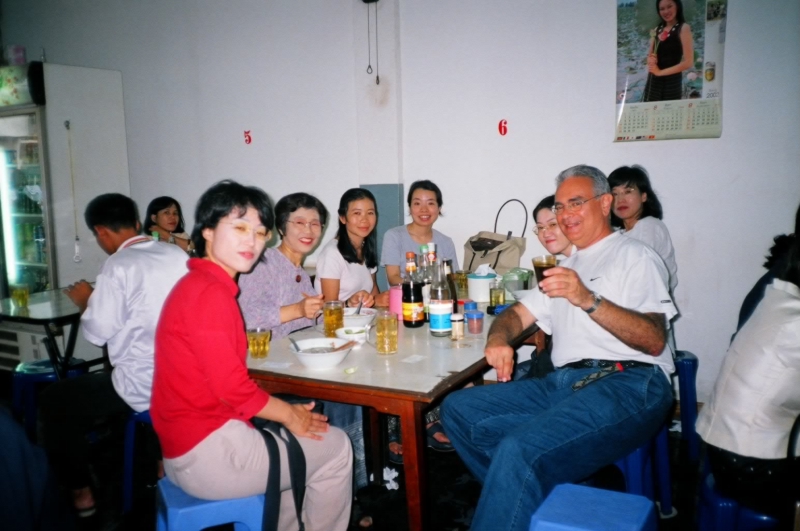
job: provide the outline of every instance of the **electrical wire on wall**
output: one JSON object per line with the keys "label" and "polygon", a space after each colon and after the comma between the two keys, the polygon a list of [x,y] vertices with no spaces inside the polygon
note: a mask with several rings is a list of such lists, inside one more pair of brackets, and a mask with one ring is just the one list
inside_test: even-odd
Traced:
{"label": "electrical wire on wall", "polygon": [[371,50],[372,44],[370,18],[370,5],[375,5],[375,12],[374,16],[375,20],[375,38],[376,60],[375,70],[376,76],[376,84],[380,85],[379,70],[379,61],[378,38],[378,15],[377,4],[378,0],[362,0],[365,2],[367,9],[367,22],[368,44],[368,65],[366,71],[367,74],[372,74],[373,70],[371,64]]}
{"label": "electrical wire on wall", "polygon": [[73,214],[75,237],[75,241],[73,261],[76,263],[82,262],[82,258],[80,255],[80,241],[78,233],[78,223],[77,202],[75,192],[75,182],[73,156],[73,149],[71,135],[70,120],[65,120],[64,125],[67,131],[68,151],[71,182],[71,186],[73,209]]}

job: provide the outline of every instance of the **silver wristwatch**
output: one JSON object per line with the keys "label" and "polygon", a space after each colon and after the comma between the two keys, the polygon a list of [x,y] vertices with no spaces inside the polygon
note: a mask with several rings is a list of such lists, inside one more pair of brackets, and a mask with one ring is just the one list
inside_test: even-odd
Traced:
{"label": "silver wristwatch", "polygon": [[584,311],[588,314],[590,314],[596,311],[600,305],[603,299],[600,295],[593,291],[591,292],[594,300],[594,302],[592,306]]}

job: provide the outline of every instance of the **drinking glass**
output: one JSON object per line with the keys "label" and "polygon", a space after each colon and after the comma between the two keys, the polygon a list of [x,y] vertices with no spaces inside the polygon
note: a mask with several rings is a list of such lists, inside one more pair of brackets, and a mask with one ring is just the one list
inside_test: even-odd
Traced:
{"label": "drinking glass", "polygon": [[[542,255],[533,258],[532,260],[537,284],[545,279],[544,272],[556,266],[558,261],[554,255]],[[539,288],[540,292],[543,292],[540,286]]]}
{"label": "drinking glass", "polygon": [[[396,353],[398,349],[398,324],[397,315],[389,311],[383,310],[379,310],[375,318],[375,321],[366,327],[366,334],[368,342],[375,347],[378,353],[383,355]],[[373,327],[376,331],[376,337],[375,342],[369,341],[370,332]]]}
{"label": "drinking glass", "polygon": [[262,328],[256,328],[247,330],[248,348],[251,358],[256,359],[260,359],[267,358],[269,353],[271,336],[271,330]]}
{"label": "drinking glass", "polygon": [[323,315],[323,332],[326,337],[336,337],[336,330],[344,327],[344,301],[328,301],[323,304],[323,309],[318,311],[314,318],[315,327],[319,330],[317,323],[319,316]]}
{"label": "drinking glass", "polygon": [[27,284],[21,283],[16,284],[12,284],[10,287],[11,296],[12,300],[17,308],[27,308],[29,300],[29,288]]}

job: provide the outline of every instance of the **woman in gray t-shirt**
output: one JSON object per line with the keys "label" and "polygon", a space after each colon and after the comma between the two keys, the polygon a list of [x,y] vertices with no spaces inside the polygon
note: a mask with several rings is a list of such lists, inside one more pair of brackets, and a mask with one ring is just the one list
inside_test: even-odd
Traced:
{"label": "woman in gray t-shirt", "polygon": [[413,182],[406,197],[412,219],[411,223],[388,230],[384,236],[381,257],[381,263],[386,269],[387,280],[390,285],[398,285],[402,283],[404,275],[404,266],[406,262],[406,253],[410,251],[418,254],[419,246],[434,242],[439,259],[452,260],[453,271],[458,270],[458,260],[452,239],[433,229],[433,225],[438,218],[443,204],[441,191],[436,184],[428,180],[422,180]]}

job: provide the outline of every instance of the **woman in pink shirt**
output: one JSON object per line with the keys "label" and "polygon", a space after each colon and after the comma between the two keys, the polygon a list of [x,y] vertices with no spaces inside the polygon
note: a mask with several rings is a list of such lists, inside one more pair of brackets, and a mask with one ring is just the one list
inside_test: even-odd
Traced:
{"label": "woman in pink shirt", "polygon": [[[350,513],[351,498],[352,450],[346,434],[337,428],[329,427],[325,416],[311,412],[312,405],[289,404],[263,391],[249,378],[246,363],[247,343],[244,325],[236,299],[238,291],[236,276],[251,269],[260,256],[269,238],[274,216],[267,197],[262,190],[223,180],[205,192],[198,202],[192,238],[198,257],[189,260],[189,273],[180,280],[166,300],[156,333],[155,373],[150,413],[162,447],[165,471],[170,480],[191,495],[205,499],[225,499],[249,496],[265,492],[270,463],[264,440],[248,419],[254,416],[279,422],[299,439],[307,461],[306,494],[303,518],[309,530],[346,530]],[[291,490],[286,449],[281,441],[281,492],[287,507],[291,507]],[[286,510],[280,514],[279,528],[286,530],[298,527],[294,511]]]}

